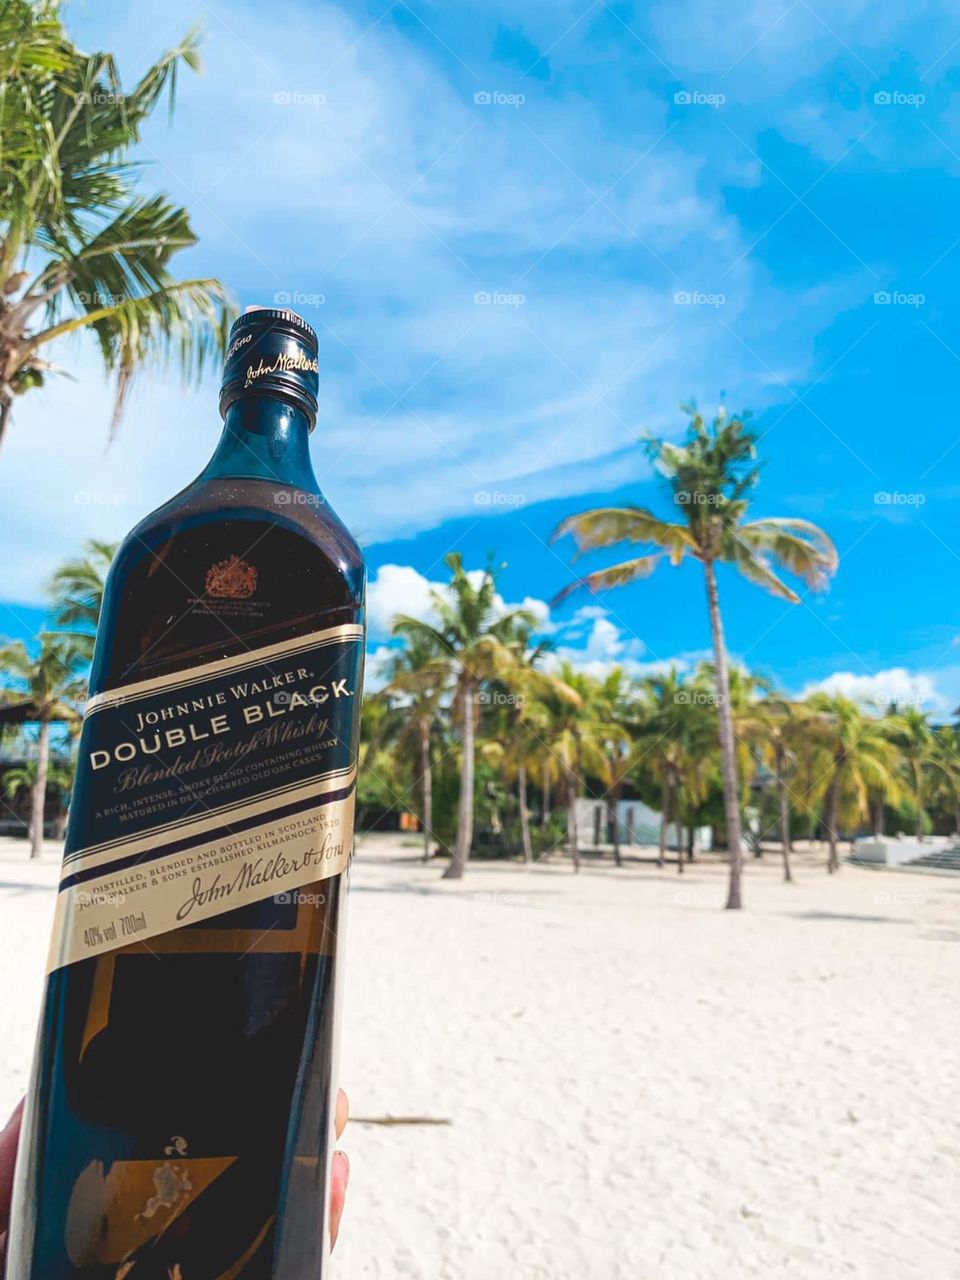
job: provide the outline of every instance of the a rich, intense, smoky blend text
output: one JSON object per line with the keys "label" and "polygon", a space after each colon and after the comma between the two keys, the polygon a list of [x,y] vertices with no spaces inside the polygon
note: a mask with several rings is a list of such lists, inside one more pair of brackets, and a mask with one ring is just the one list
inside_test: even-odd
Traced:
{"label": "a rich, intense, smoky blend text", "polygon": [[313,1280],[325,1270],[338,950],[352,837],[363,648],[363,565],[355,543],[319,494],[306,451],[316,394],[316,338],[295,316],[260,310],[235,325],[221,403],[226,422],[220,446],[201,477],[134,530],[121,547],[108,584],[82,735],[34,1074],[18,1165],[7,1277],[21,1280]]}

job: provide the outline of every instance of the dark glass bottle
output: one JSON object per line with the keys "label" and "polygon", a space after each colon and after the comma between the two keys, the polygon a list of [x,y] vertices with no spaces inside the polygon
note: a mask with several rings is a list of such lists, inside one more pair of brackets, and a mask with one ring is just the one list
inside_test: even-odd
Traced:
{"label": "dark glass bottle", "polygon": [[316,410],[316,336],[292,313],[257,309],[234,325],[221,398],[224,432],[212,459],[198,479],[133,529],[111,568],[98,634],[32,1085],[18,1160],[6,1280],[315,1280],[324,1273],[327,1250],[327,1188],[333,1136],[335,1010],[360,704],[364,571],[360,549],[320,495],[307,448]]}

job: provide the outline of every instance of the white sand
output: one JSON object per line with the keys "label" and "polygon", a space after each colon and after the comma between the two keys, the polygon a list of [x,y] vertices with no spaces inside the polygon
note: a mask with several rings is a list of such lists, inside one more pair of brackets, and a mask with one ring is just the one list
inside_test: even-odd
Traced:
{"label": "white sand", "polygon": [[[797,886],[782,886],[774,854],[748,867],[746,912],[723,913],[723,868],[701,864],[680,881],[674,867],[589,868],[576,878],[567,867],[472,866],[462,885],[443,883],[394,837],[366,839],[353,874],[343,1071],[355,1116],[427,1116],[450,1119],[449,1127],[351,1125],[347,1137],[354,1179],[333,1275],[336,1280],[393,1280],[733,1280],[750,1276],[946,1280],[960,1276],[957,1155],[959,879],[845,867],[832,881],[812,860],[799,859]],[[25,1083],[52,903],[53,864],[28,867],[20,843],[0,851],[0,1105],[11,1106]]]}

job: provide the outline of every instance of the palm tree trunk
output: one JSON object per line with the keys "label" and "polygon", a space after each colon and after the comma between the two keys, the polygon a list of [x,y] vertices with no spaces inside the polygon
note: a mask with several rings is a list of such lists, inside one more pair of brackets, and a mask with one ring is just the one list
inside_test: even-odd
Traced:
{"label": "palm tree trunk", "polygon": [[922,766],[918,763],[916,769],[916,836],[919,841],[923,841],[923,791]]}
{"label": "palm tree trunk", "polygon": [[423,725],[421,729],[421,766],[423,797],[423,812],[422,816],[423,830],[423,862],[429,861],[431,854],[433,806],[432,799],[432,770],[430,754],[430,737],[429,726]]}
{"label": "palm tree trunk", "polygon": [[474,692],[473,681],[462,677],[459,694],[462,726],[462,761],[456,837],[451,861],[442,878],[462,878],[472,845],[474,814],[475,725],[474,720]]}
{"label": "palm tree trunk", "polygon": [[719,735],[721,746],[723,781],[729,864],[729,879],[726,909],[742,909],[742,856],[737,768],[729,691],[729,675],[719,598],[713,561],[705,561],[704,566],[717,681]]}
{"label": "palm tree trunk", "polygon": [[525,764],[520,763],[518,770],[518,792],[519,814],[524,862],[530,865],[533,861],[533,857],[527,798],[527,776]]}
{"label": "palm tree trunk", "polygon": [[674,821],[676,835],[678,874],[683,874],[683,833],[681,813],[680,782],[675,779],[674,788]]}
{"label": "palm tree trunk", "polygon": [[31,845],[31,858],[42,858],[44,827],[45,800],[49,761],[49,722],[43,721],[40,725],[38,745],[37,774],[32,794],[30,833]]}
{"label": "palm tree trunk", "polygon": [[620,847],[619,822],[619,802],[622,790],[622,778],[618,777],[607,798],[608,834],[611,840],[615,865],[619,867],[623,865]]}
{"label": "palm tree trunk", "polygon": [[667,829],[669,818],[670,791],[668,775],[666,771],[662,784],[660,825],[659,830],[659,845],[657,866],[664,867],[667,841]]}
{"label": "palm tree trunk", "polygon": [[837,839],[836,816],[839,785],[839,777],[842,761],[837,759],[827,793],[824,811],[824,820],[829,846],[827,864],[828,873],[833,874],[839,867],[839,862],[837,854]]}
{"label": "palm tree trunk", "polygon": [[684,874],[684,864],[685,858],[683,832],[682,821],[680,815],[679,801],[678,799],[676,828],[677,836],[677,866],[678,874]]}
{"label": "palm tree trunk", "polygon": [[573,768],[568,766],[566,772],[567,821],[568,833],[568,840],[576,874],[580,872],[580,860],[576,814],[576,776]]}
{"label": "palm tree trunk", "polygon": [[883,800],[882,796],[878,796],[873,799],[871,809],[872,811],[871,816],[872,834],[874,838],[878,838],[883,834],[882,830],[883,824]]}
{"label": "palm tree trunk", "polygon": [[549,824],[551,809],[551,783],[545,767],[543,773],[542,797],[541,828],[545,827]]}
{"label": "palm tree trunk", "polygon": [[790,816],[788,794],[785,775],[785,763],[783,751],[778,747],[776,753],[776,772],[779,807],[780,836],[785,882],[793,882],[790,860],[791,845],[790,830]]}

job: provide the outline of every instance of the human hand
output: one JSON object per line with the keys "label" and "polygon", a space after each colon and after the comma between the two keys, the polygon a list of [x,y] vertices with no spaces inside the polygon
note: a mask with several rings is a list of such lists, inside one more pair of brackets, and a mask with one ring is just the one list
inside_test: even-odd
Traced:
{"label": "human hand", "polygon": [[[5,1255],[6,1233],[10,1216],[14,1168],[24,1105],[21,1100],[0,1135],[0,1263]],[[332,1163],[330,1201],[330,1227],[331,1247],[335,1245],[343,1212],[350,1170],[348,1159],[345,1152],[338,1150],[334,1152]],[[349,1104],[347,1094],[342,1089],[338,1091],[335,1115],[335,1127],[337,1140],[342,1136],[348,1120]]]}

